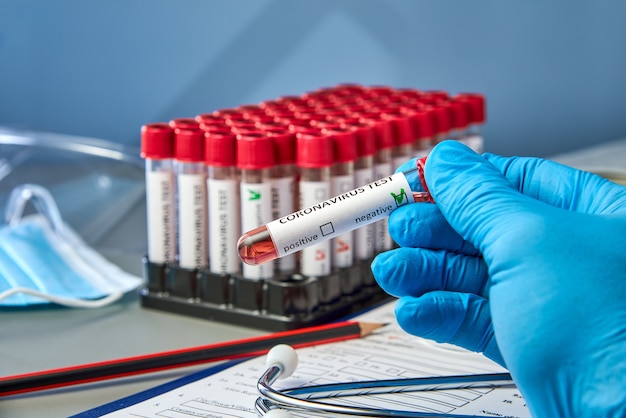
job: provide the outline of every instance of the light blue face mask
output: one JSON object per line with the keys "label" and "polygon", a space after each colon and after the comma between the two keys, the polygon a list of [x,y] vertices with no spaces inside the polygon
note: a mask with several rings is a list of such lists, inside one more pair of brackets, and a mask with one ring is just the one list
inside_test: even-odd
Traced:
{"label": "light blue face mask", "polygon": [[[55,303],[71,307],[101,307],[118,300],[124,293],[137,288],[142,282],[141,278],[129,274],[107,260],[89,246],[67,225],[63,221],[52,197],[46,189],[37,185],[27,184],[14,189],[9,198],[5,213],[4,224],[0,226],[0,306],[12,307]],[[39,213],[27,216],[23,216],[25,206],[29,200]]]}

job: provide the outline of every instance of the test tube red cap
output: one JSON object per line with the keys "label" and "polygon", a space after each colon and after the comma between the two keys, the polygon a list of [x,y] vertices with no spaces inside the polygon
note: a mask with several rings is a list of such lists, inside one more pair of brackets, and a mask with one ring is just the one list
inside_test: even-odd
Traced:
{"label": "test tube red cap", "polygon": [[422,95],[419,97],[423,99],[427,98],[431,98],[435,100],[446,100],[450,97],[448,92],[443,90],[427,90],[422,92]]}
{"label": "test tube red cap", "polygon": [[256,170],[270,168],[275,164],[274,149],[273,139],[262,132],[255,132],[253,133],[241,134],[237,135],[236,144],[237,167],[240,169],[251,170]]}
{"label": "test tube red cap", "polygon": [[334,161],[333,148],[333,142],[330,137],[319,132],[301,133],[296,133],[296,166],[304,168],[319,168],[328,167],[332,165]]}
{"label": "test tube red cap", "polygon": [[371,123],[364,122],[354,118],[352,119],[346,119],[342,122],[343,126],[353,130],[356,140],[357,155],[360,157],[374,156],[376,152],[376,143],[374,127]]}
{"label": "test tube red cap", "polygon": [[225,119],[221,117],[211,113],[206,113],[204,114],[200,114],[195,117],[195,119],[200,125],[211,126],[225,126]]}
{"label": "test tube red cap", "polygon": [[466,100],[470,103],[469,110],[469,117],[470,123],[476,123],[481,124],[485,123],[486,119],[486,100],[484,95],[479,93],[461,93],[454,95],[455,99]]}
{"label": "test tube red cap", "polygon": [[449,104],[450,123],[451,127],[455,129],[463,129],[467,128],[468,124],[468,109],[466,105],[463,101],[459,100],[452,99],[446,102]]}
{"label": "test tube red cap", "polygon": [[173,158],[174,154],[174,130],[168,123],[154,123],[143,125],[141,129],[141,158],[160,159],[164,159]]}
{"label": "test tube red cap", "polygon": [[238,109],[219,109],[221,110],[216,110],[213,114],[226,120],[226,121],[233,120],[241,120],[245,119],[244,114],[244,112],[243,112]]}
{"label": "test tube red cap", "polygon": [[434,128],[436,133],[447,133],[450,129],[450,115],[448,110],[445,106],[445,102],[438,102],[438,103],[430,107],[431,121],[433,122]]}
{"label": "test tube red cap", "polygon": [[397,145],[403,145],[412,143],[414,138],[412,122],[409,116],[403,113],[399,109],[393,108],[388,108],[384,110],[383,109],[382,118],[391,122],[391,124],[393,131],[394,143]]}
{"label": "test tube red cap", "polygon": [[209,131],[204,133],[204,160],[206,165],[221,167],[231,167],[236,165],[236,138],[234,134],[228,131],[224,132],[215,131],[215,132]]}
{"label": "test tube red cap", "polygon": [[322,133],[330,137],[333,142],[334,161],[339,163],[352,162],[356,160],[358,156],[357,150],[356,137],[354,134],[353,130],[346,127],[337,126],[331,128],[323,129]]}
{"label": "test tube red cap", "polygon": [[402,111],[406,113],[410,118],[412,122],[414,135],[416,139],[420,139],[429,138],[433,136],[434,132],[433,123],[428,113],[428,111],[424,110],[418,110],[410,108],[402,108]]}
{"label": "test tube red cap", "polygon": [[267,129],[264,131],[268,137],[272,138],[274,143],[275,159],[276,164],[294,164],[296,156],[296,135],[285,127],[279,127],[272,129]]}
{"label": "test tube red cap", "polygon": [[376,146],[378,150],[392,148],[394,145],[393,132],[393,128],[389,120],[382,119],[379,113],[373,112],[368,112],[359,114],[359,119],[367,123],[371,123],[374,127]]}
{"label": "test tube red cap", "polygon": [[177,119],[172,119],[169,123],[170,126],[175,129],[180,128],[195,128],[199,126],[199,122],[196,119],[192,118],[175,118]]}
{"label": "test tube red cap", "polygon": [[175,159],[182,162],[202,162],[204,158],[204,131],[197,126],[195,127],[177,128],[175,129],[174,154]]}

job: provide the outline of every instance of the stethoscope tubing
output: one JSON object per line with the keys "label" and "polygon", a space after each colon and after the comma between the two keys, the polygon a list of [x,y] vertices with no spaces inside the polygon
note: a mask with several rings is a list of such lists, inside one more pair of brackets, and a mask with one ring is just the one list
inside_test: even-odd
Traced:
{"label": "stethoscope tubing", "polygon": [[386,417],[465,417],[469,415],[462,415],[408,411],[339,405],[322,402],[315,400],[324,398],[376,394],[457,389],[465,389],[491,387],[513,387],[514,383],[509,373],[500,373],[413,378],[350,382],[319,385],[289,389],[278,391],[271,386],[278,378],[282,372],[282,366],[274,365],[269,367],[259,380],[257,387],[261,396],[256,403],[257,412],[262,415],[275,408],[304,412],[331,413],[355,416]]}

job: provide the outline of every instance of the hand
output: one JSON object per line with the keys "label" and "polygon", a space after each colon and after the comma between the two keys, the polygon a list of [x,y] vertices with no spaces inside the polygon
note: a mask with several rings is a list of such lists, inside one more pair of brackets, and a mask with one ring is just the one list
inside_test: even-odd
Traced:
{"label": "hand", "polygon": [[[451,343],[479,352],[508,367],[534,416],[626,416],[626,188],[595,175],[536,158],[508,158],[487,154],[480,156],[456,141],[446,141],[434,147],[425,165],[425,180],[437,205],[415,204],[402,207],[390,214],[389,229],[392,237],[403,247],[378,255],[371,268],[383,290],[400,297],[395,312],[400,324],[408,332],[438,341]],[[414,160],[398,170],[414,166]],[[419,181],[413,180],[413,186],[420,190]]]}

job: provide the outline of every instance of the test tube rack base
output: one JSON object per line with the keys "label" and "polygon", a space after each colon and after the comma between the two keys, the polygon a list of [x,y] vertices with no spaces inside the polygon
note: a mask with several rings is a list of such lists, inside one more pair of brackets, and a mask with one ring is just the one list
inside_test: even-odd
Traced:
{"label": "test tube rack base", "polygon": [[334,270],[330,275],[319,277],[308,277],[298,274],[285,274],[268,280],[248,279],[239,275],[214,274],[207,269],[185,269],[175,265],[152,263],[144,256],[143,271],[147,284],[140,292],[142,307],[232,324],[273,331],[280,331],[321,324],[342,318],[376,305],[391,298],[375,282],[370,269],[371,260],[361,260],[352,267]]}

